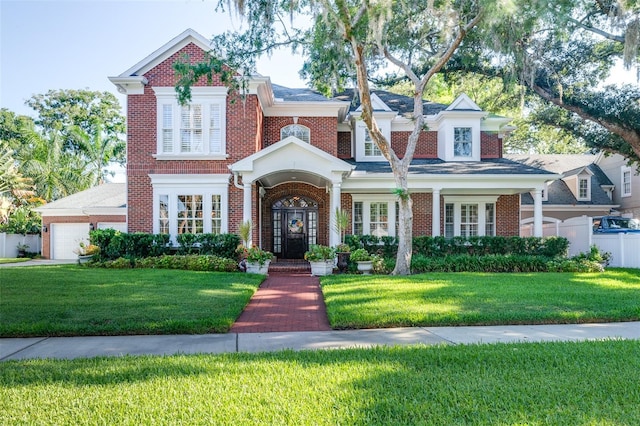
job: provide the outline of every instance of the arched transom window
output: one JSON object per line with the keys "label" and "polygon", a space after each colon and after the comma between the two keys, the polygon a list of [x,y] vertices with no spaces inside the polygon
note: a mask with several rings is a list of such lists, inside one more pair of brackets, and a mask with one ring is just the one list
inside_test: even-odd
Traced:
{"label": "arched transom window", "polygon": [[281,140],[287,138],[285,137],[294,136],[303,141],[310,144],[310,129],[305,126],[297,124],[292,124],[281,128]]}

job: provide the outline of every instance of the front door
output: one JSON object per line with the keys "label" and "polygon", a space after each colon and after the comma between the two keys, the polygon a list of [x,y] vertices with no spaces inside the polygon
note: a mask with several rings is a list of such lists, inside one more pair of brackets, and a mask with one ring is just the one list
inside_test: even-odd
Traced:
{"label": "front door", "polygon": [[279,257],[289,259],[302,259],[309,246],[317,243],[317,229],[318,207],[315,201],[302,197],[295,196],[285,198],[275,203],[272,207],[273,241],[273,252]]}
{"label": "front door", "polygon": [[285,258],[294,259],[300,259],[304,257],[304,254],[307,249],[306,240],[307,242],[306,221],[306,210],[301,210],[299,211],[295,210],[293,211],[286,211],[285,233],[284,250],[283,254]]}

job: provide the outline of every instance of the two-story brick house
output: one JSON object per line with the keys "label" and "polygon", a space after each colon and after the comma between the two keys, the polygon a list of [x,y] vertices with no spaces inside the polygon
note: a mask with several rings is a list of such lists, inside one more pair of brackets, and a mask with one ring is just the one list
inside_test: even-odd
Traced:
{"label": "two-story brick house", "polygon": [[[396,235],[397,207],[391,169],[368,134],[352,91],[329,100],[310,89],[290,89],[272,84],[269,77],[250,76],[249,92],[242,98],[232,95],[220,81],[209,83],[204,79],[193,87],[191,105],[183,106],[177,102],[174,87],[176,80],[171,64],[188,54],[192,61],[203,61],[209,41],[192,30],[187,30],[117,77],[109,78],[127,98],[128,134],[127,173],[127,220],[129,232],[179,233],[236,232],[240,223],[250,220],[254,225],[251,241],[283,258],[299,258],[311,243],[336,245],[340,239],[332,224],[337,207],[351,213],[350,232],[361,234]],[[508,119],[486,113],[464,94],[448,105],[424,102],[427,127],[420,137],[408,181],[414,204],[414,235],[519,235],[520,192],[532,192],[541,234],[541,192],[546,182],[558,177],[546,171],[502,158],[502,143]],[[397,152],[402,154],[413,125],[410,115],[413,99],[377,90],[373,95],[376,121]]]}

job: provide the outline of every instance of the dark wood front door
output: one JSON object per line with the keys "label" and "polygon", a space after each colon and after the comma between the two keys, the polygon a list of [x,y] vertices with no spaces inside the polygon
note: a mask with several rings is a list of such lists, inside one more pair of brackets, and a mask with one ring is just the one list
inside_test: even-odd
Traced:
{"label": "dark wood front door", "polygon": [[283,235],[285,235],[284,248],[284,257],[291,259],[300,259],[304,257],[304,254],[307,250],[307,236],[306,227],[307,229],[306,219],[307,215],[305,210],[295,210],[293,211],[286,211],[286,219],[284,223]]}

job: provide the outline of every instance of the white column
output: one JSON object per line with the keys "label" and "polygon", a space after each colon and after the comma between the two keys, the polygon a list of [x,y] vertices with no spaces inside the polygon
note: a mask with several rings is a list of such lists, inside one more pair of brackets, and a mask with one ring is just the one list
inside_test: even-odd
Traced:
{"label": "white column", "polygon": [[340,236],[336,228],[336,209],[341,209],[341,182],[333,182],[332,187],[331,193],[330,212],[330,238],[329,245],[333,247],[341,243]]}
{"label": "white column", "polygon": [[432,192],[432,236],[440,236],[441,225],[440,208],[440,189],[434,188]]}
{"label": "white column", "polygon": [[[243,183],[243,222],[248,222],[246,221],[252,222],[252,183]],[[252,240],[253,228],[248,241],[249,246],[253,245],[252,244]],[[253,224],[254,227],[257,224]]]}
{"label": "white column", "polygon": [[542,225],[543,221],[542,204],[542,192],[540,189],[536,189],[533,194],[534,196],[534,237],[542,237],[543,235]]}

